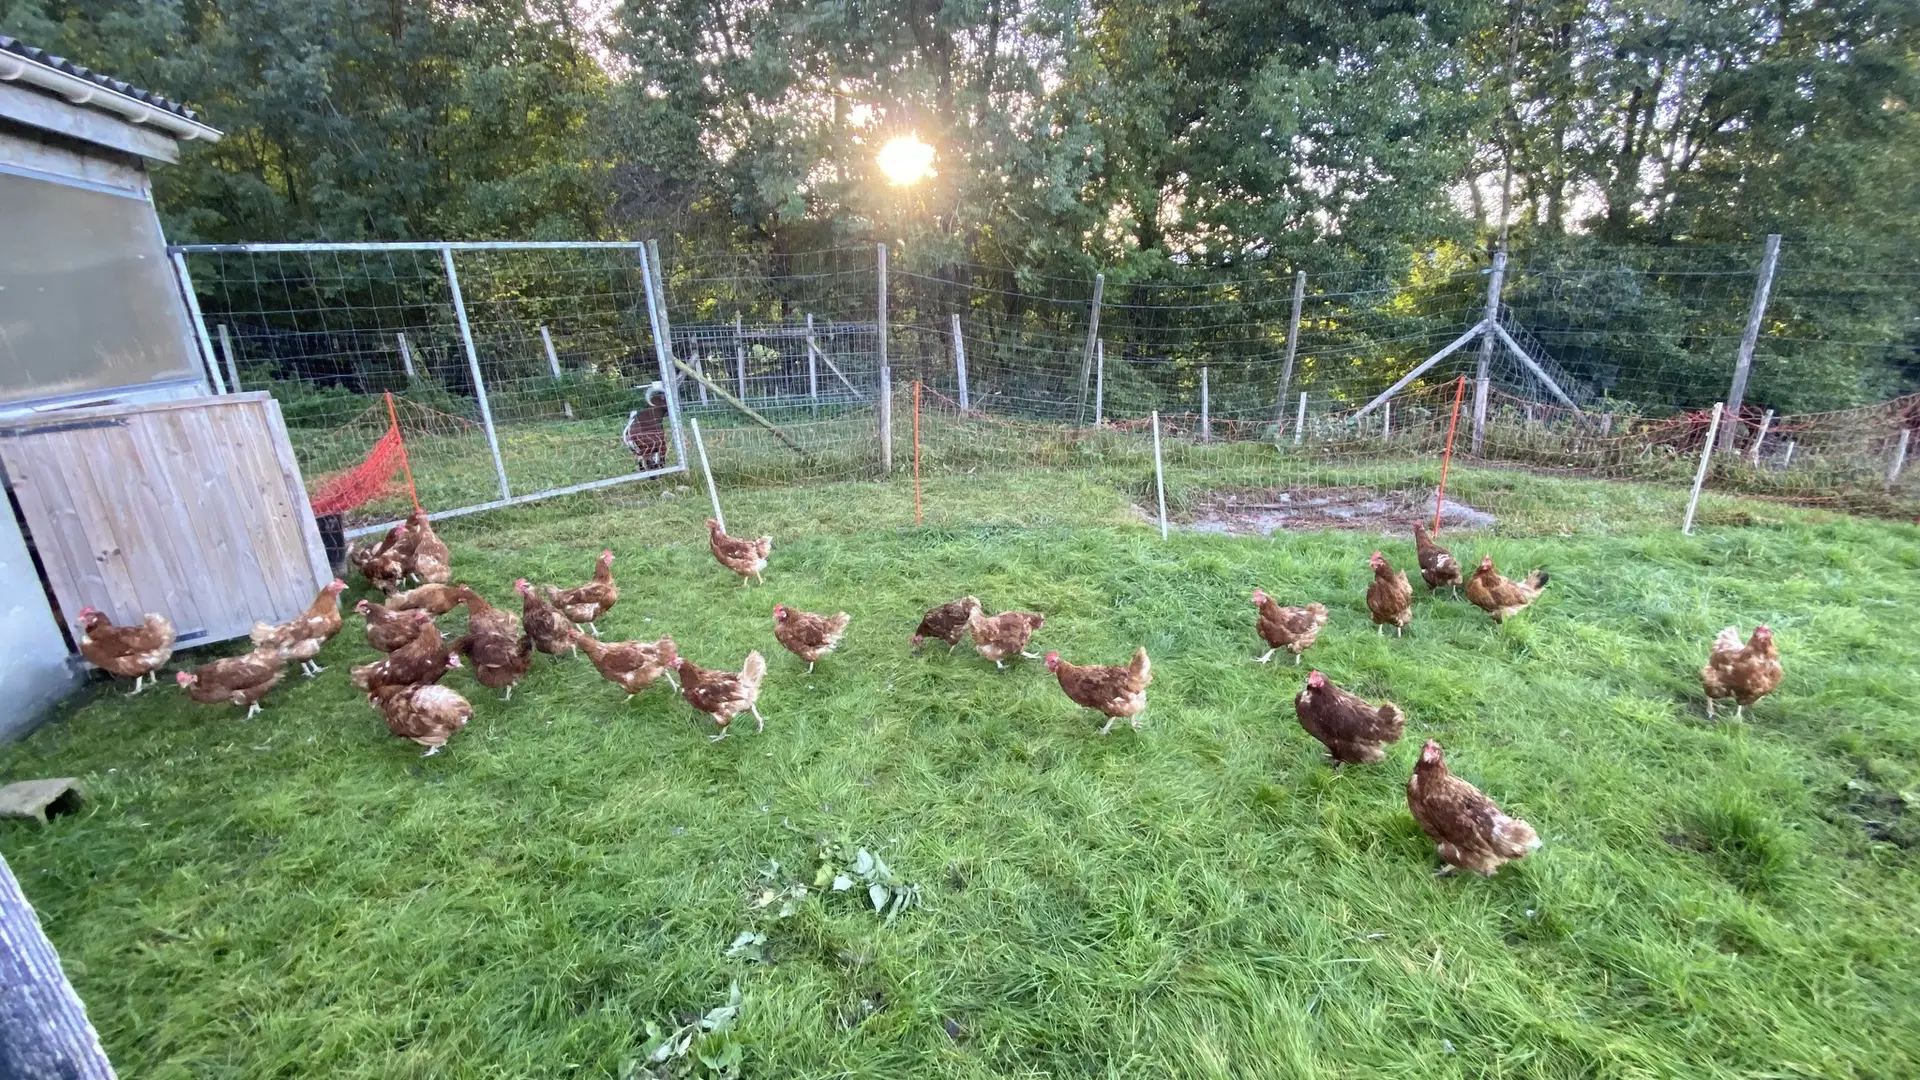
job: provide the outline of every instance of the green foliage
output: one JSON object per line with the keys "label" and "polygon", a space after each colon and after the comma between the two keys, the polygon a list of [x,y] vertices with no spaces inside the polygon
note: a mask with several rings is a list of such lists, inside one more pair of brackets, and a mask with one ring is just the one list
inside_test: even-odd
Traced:
{"label": "green foliage", "polygon": [[743,997],[740,986],[736,983],[729,987],[728,1002],[674,1027],[662,1027],[651,1020],[645,1021],[647,1043],[644,1060],[630,1066],[626,1076],[632,1080],[679,1080],[684,1077],[702,1080],[738,1080],[743,1058],[743,1045],[731,1032],[741,1012]]}

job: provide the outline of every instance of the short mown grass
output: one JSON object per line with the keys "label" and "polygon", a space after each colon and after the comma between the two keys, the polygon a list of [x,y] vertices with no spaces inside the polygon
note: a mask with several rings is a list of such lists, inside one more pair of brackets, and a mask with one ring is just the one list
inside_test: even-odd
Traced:
{"label": "short mown grass", "polygon": [[[446,523],[459,576],[504,600],[515,576],[572,582],[611,546],[624,595],[602,628],[612,638],[670,633],[699,664],[734,666],[751,647],[767,653],[766,733],[708,743],[711,726],[662,687],[627,703],[584,662],[542,658],[510,704],[453,672],[477,716],[441,757],[390,737],[346,682],[345,667],[371,656],[355,623],[322,654],[324,677],[288,680],[254,722],[166,691],[128,700],[100,687],[26,742],[0,751],[0,779],[79,775],[89,802],[47,828],[0,822],[0,848],[36,905],[123,1076],[530,1077],[637,1075],[649,1021],[667,1030],[743,991],[735,1041],[745,1076],[982,1077],[1908,1077],[1920,1075],[1920,868],[1913,817],[1920,774],[1920,529],[1715,499],[1693,538],[1673,527],[1685,492],[1456,468],[1451,490],[1501,518],[1492,533],[1442,538],[1515,572],[1545,564],[1555,579],[1542,603],[1505,626],[1423,589],[1406,639],[1377,637],[1361,602],[1371,549],[1410,564],[1408,540],[1333,531],[1257,539],[1181,534],[1164,544],[1129,505],[1136,478],[1125,468],[930,478],[918,529],[903,482],[730,492],[733,530],[777,537],[766,586],[746,589],[711,560],[698,527],[706,502],[685,478]],[[1104,737],[1032,661],[1001,672],[967,652],[909,655],[905,639],[923,608],[964,593],[1048,614],[1034,645],[1082,662],[1117,662],[1144,644],[1156,662],[1145,731]],[[1308,661],[1357,692],[1396,699],[1412,716],[1408,737],[1381,765],[1331,771],[1290,710],[1305,669],[1258,665],[1248,595],[1256,583],[1286,600],[1327,602],[1334,616]],[[1537,826],[1547,846],[1493,879],[1445,878],[1403,804],[1406,773],[1424,737],[1441,739],[1456,770]],[[1695,673],[1720,626],[1775,626],[1788,680],[1744,722],[1704,720]],[[785,919],[763,894],[813,877],[822,838],[870,848],[924,899],[888,924],[856,892],[811,894]],[[855,614],[847,644],[810,676],[771,640],[773,602]],[[1322,483],[1430,484],[1429,468],[1299,474]],[[766,934],[760,958],[723,955],[744,930]]]}

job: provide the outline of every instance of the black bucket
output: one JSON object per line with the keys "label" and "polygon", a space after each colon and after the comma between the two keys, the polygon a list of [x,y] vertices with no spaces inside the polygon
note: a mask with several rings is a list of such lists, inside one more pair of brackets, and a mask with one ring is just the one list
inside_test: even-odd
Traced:
{"label": "black bucket", "polygon": [[328,561],[336,577],[343,577],[345,573],[347,548],[342,514],[335,513],[316,517],[316,522]]}

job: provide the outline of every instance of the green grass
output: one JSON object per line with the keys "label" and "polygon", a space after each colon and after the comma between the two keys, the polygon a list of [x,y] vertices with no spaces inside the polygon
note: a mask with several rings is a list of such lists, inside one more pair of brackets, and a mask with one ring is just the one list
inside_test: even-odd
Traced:
{"label": "green grass", "polygon": [[[645,484],[446,524],[460,576],[503,598],[513,577],[575,580],[611,545],[624,592],[608,636],[674,634],[687,656],[713,666],[765,651],[767,734],[707,742],[712,727],[661,687],[627,704],[584,663],[543,658],[510,704],[452,673],[477,715],[441,757],[389,736],[346,684],[344,667],[371,655],[354,624],[323,653],[320,680],[290,679],[253,723],[166,692],[127,701],[101,689],[22,744],[0,751],[0,778],[82,776],[87,808],[44,829],[7,822],[0,839],[124,1076],[527,1077],[620,1075],[640,1053],[648,1020],[669,1028],[743,990],[736,1039],[749,1076],[1032,1077],[1908,1077],[1920,1074],[1920,875],[1912,803],[1920,772],[1919,529],[1714,498],[1696,537],[1674,530],[1684,491],[1456,469],[1451,490],[1502,518],[1493,534],[1452,536],[1460,554],[1554,571],[1546,599],[1502,628],[1460,601],[1422,597],[1408,638],[1376,637],[1361,600],[1375,534],[1311,533],[1264,540],[1178,534],[1166,544],[1128,506],[1138,464],[1131,457],[1065,470],[930,478],[921,529],[904,483],[734,490],[726,508],[736,531],[776,534],[767,586],[743,590],[704,550],[701,492]],[[1116,662],[1143,643],[1156,659],[1147,728],[1103,738],[1033,662],[1002,673],[969,654],[909,656],[904,639],[922,608],[964,593],[1049,614],[1035,644],[1083,662]],[[1382,765],[1333,771],[1290,714],[1303,671],[1257,664],[1248,594],[1253,586],[1334,609],[1311,663],[1358,692],[1394,698],[1412,714],[1408,739]],[[1440,738],[1455,769],[1537,826],[1547,846],[1493,880],[1434,878],[1435,857],[1404,808],[1404,781],[1422,738]],[[809,883],[821,837],[866,845],[925,896],[889,926],[853,895],[811,896],[787,920],[754,905],[770,858]],[[1742,723],[1704,721],[1695,674],[1715,630],[1765,619],[1778,630],[1788,681]],[[770,638],[774,601],[856,615],[846,645],[811,677]],[[1300,466],[1287,481],[1389,485],[1432,481],[1427,468]],[[1249,462],[1174,467],[1177,492],[1208,482],[1274,483]],[[765,932],[765,964],[722,955],[744,930]]]}

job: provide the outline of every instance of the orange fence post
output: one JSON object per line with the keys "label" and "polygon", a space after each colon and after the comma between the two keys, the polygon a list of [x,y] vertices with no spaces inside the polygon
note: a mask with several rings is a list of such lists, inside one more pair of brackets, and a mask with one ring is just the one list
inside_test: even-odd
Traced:
{"label": "orange fence post", "polygon": [[404,435],[399,426],[391,392],[384,394],[389,413],[391,425],[400,445],[401,464],[407,481],[410,499],[415,511],[421,510],[411,471],[404,440]]}
{"label": "orange fence post", "polygon": [[1452,412],[1437,493],[1434,521],[1431,531],[1436,537],[1440,531],[1440,522],[1447,474],[1454,442],[1454,437],[1467,378],[1461,376],[1458,380],[1455,400]]}
{"label": "orange fence post", "polygon": [[915,522],[916,526],[920,525],[922,520],[920,476],[920,457],[921,382],[917,379],[914,384],[913,443],[914,496]]}

